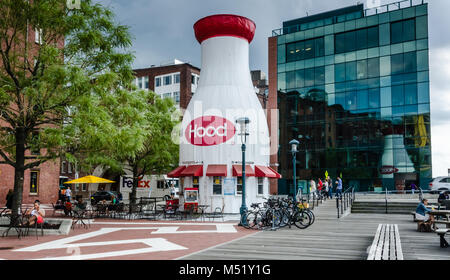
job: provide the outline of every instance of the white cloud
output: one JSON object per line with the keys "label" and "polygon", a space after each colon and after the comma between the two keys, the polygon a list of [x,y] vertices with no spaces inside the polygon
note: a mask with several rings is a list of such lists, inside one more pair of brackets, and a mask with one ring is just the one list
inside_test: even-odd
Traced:
{"label": "white cloud", "polygon": [[448,175],[448,168],[450,168],[450,90],[450,49],[446,48],[438,48],[430,51],[430,88],[431,110],[431,124],[433,177],[444,176]]}

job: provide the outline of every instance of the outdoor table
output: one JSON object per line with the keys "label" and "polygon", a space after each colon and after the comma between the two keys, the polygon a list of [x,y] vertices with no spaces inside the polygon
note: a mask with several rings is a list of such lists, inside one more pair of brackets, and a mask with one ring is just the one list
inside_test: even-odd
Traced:
{"label": "outdoor table", "polygon": [[[433,210],[429,212],[430,215],[434,215],[436,217],[445,217],[443,218],[447,221],[450,221],[450,210]],[[450,228],[450,225],[448,224],[445,226],[448,228]],[[436,231],[436,224],[434,224],[434,228]]]}
{"label": "outdoor table", "polygon": [[0,217],[4,215],[5,215],[6,211],[8,208],[4,207],[0,207]]}
{"label": "outdoor table", "polygon": [[85,224],[85,219],[87,215],[88,210],[72,210],[73,215],[72,228],[79,222],[86,228],[88,227],[86,223]]}
{"label": "outdoor table", "polygon": [[209,208],[211,206],[207,205],[200,205],[196,206],[201,210],[200,216],[203,221],[204,219],[204,215],[205,209]]}

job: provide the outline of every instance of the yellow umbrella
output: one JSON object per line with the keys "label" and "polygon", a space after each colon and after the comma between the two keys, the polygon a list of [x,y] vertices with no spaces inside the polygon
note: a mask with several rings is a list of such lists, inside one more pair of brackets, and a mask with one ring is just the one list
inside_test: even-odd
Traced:
{"label": "yellow umbrella", "polygon": [[106,179],[90,175],[88,176],[82,177],[77,179],[65,182],[63,183],[66,184],[74,184],[91,183],[115,183],[115,181],[113,181]]}

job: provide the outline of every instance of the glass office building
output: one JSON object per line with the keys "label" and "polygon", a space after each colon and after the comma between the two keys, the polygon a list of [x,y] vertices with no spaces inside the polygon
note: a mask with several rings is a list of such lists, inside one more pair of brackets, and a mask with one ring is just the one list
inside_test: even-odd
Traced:
{"label": "glass office building", "polygon": [[363,4],[285,22],[283,28],[274,30],[272,38],[276,37],[276,50],[277,72],[270,75],[276,75],[279,116],[279,135],[278,170],[284,177],[278,181],[278,193],[283,194],[293,193],[293,164],[288,141],[295,139],[301,141],[296,163],[298,186],[305,186],[310,179],[324,178],[327,173],[335,182],[336,176],[342,176],[344,188],[355,186],[359,191],[389,189],[409,189],[412,183],[426,189],[432,176],[431,159],[429,73],[428,28],[427,3],[409,0],[365,11]]}

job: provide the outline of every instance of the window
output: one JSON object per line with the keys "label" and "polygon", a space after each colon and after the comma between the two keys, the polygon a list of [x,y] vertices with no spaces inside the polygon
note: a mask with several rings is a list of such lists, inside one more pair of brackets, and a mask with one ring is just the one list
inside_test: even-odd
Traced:
{"label": "window", "polygon": [[399,74],[408,73],[412,73],[417,71],[417,59],[416,52],[408,52],[410,53],[405,53],[394,55],[391,56],[391,71],[392,75]]}
{"label": "window", "polygon": [[178,104],[180,101],[180,92],[174,92],[173,94],[173,98],[174,102]]}
{"label": "window", "polygon": [[149,89],[149,78],[150,77],[146,76],[144,78],[144,87],[145,89]]}
{"label": "window", "polygon": [[302,70],[299,70],[295,71],[295,75],[296,85],[297,88],[301,88],[305,86],[305,76],[303,68]]}
{"label": "window", "polygon": [[243,180],[242,182],[242,177],[237,177],[237,181],[236,194],[241,195],[242,195],[242,186]]}
{"label": "window", "polygon": [[191,75],[191,84],[195,84],[194,85],[196,84],[196,79],[195,75]]}
{"label": "window", "polygon": [[315,80],[315,73],[314,68],[310,68],[305,70],[305,87],[310,87],[314,86]]}
{"label": "window", "polygon": [[325,84],[325,67],[316,67],[315,70],[315,84],[316,86]]}
{"label": "window", "polygon": [[404,86],[405,104],[406,105],[418,104],[417,103],[417,84],[413,83],[415,84],[407,84]]}
{"label": "window", "polygon": [[356,66],[356,62],[347,62],[346,65],[346,79],[347,81],[356,80],[357,73]]}
{"label": "window", "polygon": [[357,79],[366,79],[368,75],[367,62],[367,60],[359,60],[361,61],[357,61]]}
{"label": "window", "polygon": [[157,189],[164,189],[165,187],[165,181],[163,180],[158,180],[157,183]]}
{"label": "window", "polygon": [[155,87],[160,87],[161,85],[161,77],[157,77],[156,79],[155,77]]}
{"label": "window", "polygon": [[193,177],[193,188],[199,188],[199,177]]}
{"label": "window", "polygon": [[367,64],[368,62],[368,78],[380,77],[380,69],[379,58],[371,58],[373,59],[368,59]]}
{"label": "window", "polygon": [[35,43],[42,44],[43,42],[43,30],[40,28],[35,28]]}
{"label": "window", "polygon": [[87,183],[83,183],[82,186],[82,191],[88,191],[88,184]]}
{"label": "window", "polygon": [[286,51],[286,61],[289,62],[307,59],[324,56],[324,37],[319,37],[321,38],[317,38],[303,41],[295,42],[287,44]]}
{"label": "window", "polygon": [[380,91],[377,87],[377,89],[369,89],[368,95],[369,94],[368,100],[369,104],[369,108],[379,108],[380,106]]}
{"label": "window", "polygon": [[143,87],[143,77],[139,77],[137,78],[138,84],[139,85],[137,85],[139,89],[142,89]]}
{"label": "window", "polygon": [[378,26],[341,33],[335,35],[335,54],[341,53],[350,52],[363,49],[377,47],[379,46],[379,33]]}
{"label": "window", "polygon": [[214,176],[213,179],[213,195],[222,195],[222,177],[218,176]]}
{"label": "window", "polygon": [[62,161],[61,164],[61,173],[65,173],[66,166],[66,162],[64,161]]}
{"label": "window", "polygon": [[393,106],[404,105],[404,96],[403,85],[399,85],[401,86],[393,86],[392,89],[392,104]]}
{"label": "window", "polygon": [[179,74],[175,74],[174,77],[174,82],[175,84],[179,84],[180,82],[180,74],[178,73]]}
{"label": "window", "polygon": [[264,179],[263,177],[258,177],[258,193],[256,194],[260,195],[263,195],[264,193],[263,185]]}
{"label": "window", "polygon": [[72,173],[72,165],[69,161],[67,164],[67,173]]}
{"label": "window", "polygon": [[36,195],[38,194],[39,184],[39,171],[31,171],[30,174],[30,194]]}
{"label": "window", "polygon": [[407,20],[391,23],[391,44],[401,43],[404,42],[411,41],[415,40],[415,19],[410,19],[408,20]]}
{"label": "window", "polygon": [[336,64],[335,67],[335,78],[336,82],[344,82],[345,80],[346,74],[346,70],[345,63],[340,63],[342,64]]}
{"label": "window", "polygon": [[172,84],[172,76],[170,75],[166,76],[164,76],[163,79],[163,85],[168,85]]}

